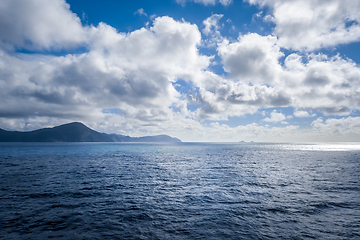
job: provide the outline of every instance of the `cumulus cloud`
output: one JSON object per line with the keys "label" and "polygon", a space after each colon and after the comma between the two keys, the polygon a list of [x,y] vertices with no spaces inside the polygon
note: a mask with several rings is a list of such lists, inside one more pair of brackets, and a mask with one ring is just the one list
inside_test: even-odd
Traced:
{"label": "cumulus cloud", "polygon": [[283,89],[293,96],[292,105],[299,109],[310,109],[320,111],[328,115],[346,115],[355,109],[359,109],[360,105],[359,97],[360,87],[360,83],[358,80],[360,77],[360,70],[353,61],[336,56],[329,58],[322,54],[316,55],[312,54],[308,55],[307,63],[304,63],[301,57],[295,53],[286,58],[285,63],[285,68],[280,77],[284,84]]}
{"label": "cumulus cloud", "polygon": [[220,26],[219,25],[219,21],[223,16],[223,14],[213,14],[213,15],[204,20],[203,23],[205,27],[203,27],[205,28],[201,31],[209,38],[205,40],[205,41],[208,46],[213,46],[217,43],[221,42],[223,39],[219,30]]}
{"label": "cumulus cloud", "polygon": [[312,117],[316,116],[316,114],[310,114],[306,111],[300,110],[298,110],[294,112],[294,116],[299,118]]}
{"label": "cumulus cloud", "polygon": [[[174,113],[171,107],[179,102],[181,97],[172,84],[179,79],[194,81],[210,63],[210,58],[199,54],[198,47],[201,43],[201,34],[196,25],[176,21],[169,17],[159,17],[154,20],[152,28],[144,28],[128,33],[121,33],[105,23],[88,27],[82,26],[79,19],[69,9],[69,5],[62,1],[55,0],[42,2],[34,1],[18,2],[18,7],[14,8],[15,1],[4,1],[0,3],[3,18],[1,31],[2,50],[0,50],[0,93],[3,100],[0,104],[0,115],[1,125],[13,129],[31,130],[38,127],[51,126],[71,121],[82,121],[93,127],[96,121],[108,126],[112,124],[104,120],[125,122],[130,121],[132,126],[127,128],[138,134],[133,128],[146,129],[156,126],[159,132],[161,122],[171,121]],[[11,48],[46,49],[57,47],[66,48],[83,42],[87,43],[88,51],[82,54],[71,54],[64,56],[43,56],[39,54],[10,54]],[[118,115],[106,112],[102,109],[118,109]],[[13,23],[10,15],[7,11],[14,12],[18,18]],[[34,8],[33,12],[25,10]],[[22,10],[25,14],[19,15]]]}
{"label": "cumulus cloud", "polygon": [[333,126],[334,127],[336,126],[338,127],[350,131],[353,129],[359,131],[360,129],[360,117],[346,117],[338,119],[330,118],[328,119],[324,122],[323,118],[319,118],[312,122],[312,126],[317,129],[326,130],[334,130]]}
{"label": "cumulus cloud", "polygon": [[335,140],[342,141],[346,140],[349,141],[358,141],[358,137],[360,133],[360,117],[346,117],[339,119],[330,118],[325,121],[321,118],[319,118],[312,122],[313,129],[316,129],[318,134],[326,139],[326,137],[330,137]]}
{"label": "cumulus cloud", "polygon": [[[262,36],[255,34],[248,34],[239,37],[237,41],[231,43],[225,39],[218,47],[217,51],[223,62],[224,69],[230,75],[225,79],[219,76],[211,78],[209,74],[200,86],[200,99],[206,108],[198,110],[206,115],[221,113],[231,117],[234,113],[241,115],[246,113],[243,109],[250,106],[248,113],[253,113],[255,108],[278,107],[292,106],[298,109],[306,109],[322,112],[327,115],[347,115],[352,111],[360,108],[359,94],[360,90],[360,69],[353,61],[336,56],[330,58],[323,54],[308,54],[304,56],[296,54],[291,54],[285,58],[283,66],[279,62],[279,58],[283,56],[277,43],[277,38],[270,36]],[[304,116],[304,112],[299,112],[297,116]]]}
{"label": "cumulus cloud", "polygon": [[[224,70],[229,73],[228,80],[241,83],[241,87],[236,89],[254,88],[257,94],[252,94],[254,106],[261,108],[268,103],[267,107],[292,106],[298,109],[308,109],[322,112],[327,115],[347,115],[352,111],[360,108],[359,91],[360,93],[360,69],[352,60],[343,58],[338,55],[333,57],[328,57],[323,54],[312,54],[300,55],[295,53],[288,56],[284,59],[284,65],[279,64],[279,60],[283,55],[279,47],[276,37],[270,36],[262,36],[251,33],[246,35],[240,35],[237,41],[231,43],[225,39],[218,47],[218,54],[222,58]],[[250,99],[246,95],[243,90],[232,90],[232,95],[234,100]],[[248,104],[243,101],[232,101],[232,103],[240,104]]]}
{"label": "cumulus cloud", "polygon": [[259,5],[263,7],[268,6],[271,10],[271,15],[266,15],[266,19],[272,21],[276,24],[274,31],[275,35],[279,37],[279,46],[290,49],[311,51],[319,48],[337,46],[335,45],[354,42],[360,40],[360,2],[351,0],[295,0],[291,1],[281,0],[246,0],[250,3]]}
{"label": "cumulus cloud", "polygon": [[263,121],[268,122],[270,122],[275,123],[284,121],[286,118],[285,114],[279,113],[275,110],[273,110],[270,115],[270,118],[268,117],[264,119],[263,120]]}
{"label": "cumulus cloud", "polygon": [[119,33],[113,28],[101,22],[97,27],[92,26],[88,31],[89,41],[89,52],[78,55],[69,55],[61,57],[52,57],[40,62],[38,58],[23,60],[2,51],[0,67],[1,79],[0,77],[1,94],[5,100],[0,105],[0,113],[3,118],[55,117],[68,119],[93,118],[102,115],[101,110],[105,108],[119,108],[124,116],[140,119],[145,122],[162,121],[171,115],[170,107],[180,96],[172,84],[178,78],[192,80],[192,76],[208,66],[210,58],[199,55],[197,47],[201,42],[201,35],[196,25],[183,22],[178,22],[169,17],[155,18],[153,26],[149,29],[144,28],[127,34]]}
{"label": "cumulus cloud", "polygon": [[203,32],[205,35],[209,35],[212,32],[217,32],[219,28],[218,23],[218,22],[223,16],[223,14],[213,14],[213,15],[204,20],[203,23],[205,26],[204,30],[203,28]]}
{"label": "cumulus cloud", "polygon": [[31,0],[4,0],[0,2],[0,43],[3,48],[13,48],[33,50],[50,49],[58,49],[75,47],[79,44],[83,44],[86,39],[86,29],[82,27],[81,22],[77,15],[70,11],[70,6],[63,0],[39,0],[35,1]]}
{"label": "cumulus cloud", "polygon": [[[224,15],[216,13],[204,20],[202,34],[196,25],[183,20],[177,21],[170,17],[154,17],[152,25],[127,33],[123,33],[103,22],[95,26],[84,26],[63,0],[44,1],[40,0],[14,1],[5,0],[0,3],[0,94],[2,98],[0,105],[0,126],[12,130],[30,130],[46,126],[52,126],[72,121],[81,121],[97,130],[137,136],[167,133],[185,140],[205,141],[216,136],[218,140],[237,140],[237,134],[251,140],[258,140],[271,135],[274,140],[299,139],[314,139],[325,133],[332,136],[340,136],[344,139],[358,133],[345,130],[349,128],[358,129],[356,124],[357,118],[330,119],[324,120],[320,118],[313,122],[311,129],[303,130],[286,122],[290,117],[274,110],[263,122],[288,124],[282,128],[252,124],[231,128],[224,124],[212,123],[206,126],[201,120],[225,120],[231,117],[257,113],[261,109],[291,106],[298,110],[294,112],[294,117],[310,117],[314,110],[329,116],[346,116],[352,111],[360,109],[360,68],[352,61],[339,56],[329,57],[323,54],[293,53],[283,59],[284,35],[261,36],[255,33],[242,34],[234,41],[224,38],[220,33],[219,21]],[[200,54],[199,47],[204,47],[202,36],[216,44],[216,51],[225,71],[224,75],[215,74],[208,68],[215,57]],[[87,51],[81,54],[70,54],[62,56],[40,55],[43,50],[67,49],[86,45]],[[190,91],[184,92],[178,89],[180,81],[188,85]],[[19,53],[15,49],[25,49],[39,52],[35,54]],[[196,1],[209,5],[215,4],[219,1]],[[278,0],[278,4],[273,9],[286,3]],[[140,8],[135,14],[146,14]],[[232,1],[220,1],[223,6]],[[270,0],[263,3],[272,7]],[[340,132],[333,132],[338,127]],[[255,0],[251,3],[261,3]]]}
{"label": "cumulus cloud", "polygon": [[[360,108],[360,102],[359,97],[360,87],[358,79],[360,79],[360,70],[353,61],[336,56],[330,58],[322,54],[309,54],[302,56],[295,54],[291,54],[285,58],[283,67],[278,61],[283,54],[277,44],[276,38],[269,36],[262,36],[255,34],[247,34],[232,43],[225,39],[218,47],[218,53],[222,59],[224,68],[230,75],[225,78],[207,71],[197,77],[195,84],[199,89],[194,101],[202,106],[196,112],[196,116],[200,118],[217,119],[225,119],[229,116],[238,116],[255,113],[260,108],[283,107],[291,106],[296,108],[322,112],[327,115],[347,115],[352,111]],[[294,115],[306,117],[304,112],[298,112]]]}
{"label": "cumulus cloud", "polygon": [[232,77],[244,82],[258,83],[263,84],[271,84],[276,78],[281,68],[279,64],[278,59],[284,55],[276,44],[277,40],[276,37],[270,36],[261,36],[255,33],[250,33],[248,34],[239,36],[238,41],[231,43],[225,39],[219,46],[217,50],[220,57],[222,58],[224,70],[229,73]]}

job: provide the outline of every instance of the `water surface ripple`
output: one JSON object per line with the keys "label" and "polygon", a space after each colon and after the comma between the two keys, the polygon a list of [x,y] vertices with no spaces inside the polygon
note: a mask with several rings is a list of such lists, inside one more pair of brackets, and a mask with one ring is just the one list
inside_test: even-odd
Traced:
{"label": "water surface ripple", "polygon": [[344,147],[323,145],[275,144],[215,144],[183,143],[174,145],[164,144],[78,143],[1,143],[0,151],[0,239],[227,239],[360,239],[360,150],[357,145],[348,145]]}

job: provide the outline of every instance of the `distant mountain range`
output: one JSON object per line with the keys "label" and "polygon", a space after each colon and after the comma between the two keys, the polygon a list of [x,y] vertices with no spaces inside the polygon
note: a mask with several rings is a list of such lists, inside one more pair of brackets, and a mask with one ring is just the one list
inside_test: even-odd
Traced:
{"label": "distant mountain range", "polygon": [[152,136],[138,137],[132,137],[123,135],[115,134],[111,134],[101,133],[93,130],[81,123],[77,122],[74,122],[51,128],[45,128],[27,132],[11,131],[7,131],[0,128],[0,142],[181,142],[181,140],[165,135]]}

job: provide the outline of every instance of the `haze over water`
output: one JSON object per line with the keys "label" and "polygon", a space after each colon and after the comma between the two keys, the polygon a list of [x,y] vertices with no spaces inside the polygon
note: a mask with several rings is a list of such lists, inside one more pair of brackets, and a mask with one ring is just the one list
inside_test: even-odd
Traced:
{"label": "haze over water", "polygon": [[218,144],[184,143],[173,145],[166,144],[78,143],[0,143],[0,239],[44,239],[48,238],[63,239],[360,239],[360,147],[353,144],[306,144]]}

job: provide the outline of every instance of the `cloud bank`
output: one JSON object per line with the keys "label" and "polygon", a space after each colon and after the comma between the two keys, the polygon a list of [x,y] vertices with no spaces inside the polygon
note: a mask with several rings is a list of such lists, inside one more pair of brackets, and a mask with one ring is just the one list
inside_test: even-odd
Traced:
{"label": "cloud bank", "polygon": [[[127,33],[122,33],[106,23],[100,23],[96,26],[83,25],[77,15],[70,11],[69,5],[64,0],[5,0],[0,3],[0,91],[3,100],[0,104],[0,127],[12,130],[29,130],[46,126],[51,126],[71,121],[81,121],[99,131],[120,133],[135,136],[166,133],[186,141],[237,141],[243,139],[276,141],[291,140],[305,141],[330,139],[323,136],[352,141],[360,134],[359,118],[349,116],[352,112],[360,110],[360,70],[356,63],[339,55],[331,57],[320,53],[315,54],[308,51],[359,40],[358,31],[359,5],[353,1],[318,1],[293,1],[249,0],[249,2],[262,8],[269,7],[270,15],[265,17],[275,23],[274,35],[263,36],[255,33],[239,34],[238,39],[232,40],[221,35],[218,23],[223,14],[214,14],[203,21],[203,29],[184,20],[177,21],[167,16],[155,18],[150,26]],[[288,123],[289,115],[273,110],[258,123],[243,125],[233,128],[217,122],[227,120],[231,117],[240,117],[257,114],[260,109],[294,108],[293,116],[297,118],[316,117],[315,111],[329,117],[325,120],[319,116],[306,130]],[[200,53],[200,47],[213,47],[225,74],[217,74],[210,69],[215,57]],[[44,52],[76,49],[85,48],[85,52],[78,54],[72,53],[60,56]],[[233,1],[211,1],[194,1],[207,5],[221,4],[228,5]],[[285,55],[283,48],[301,51]],[[140,8],[135,14],[146,15]],[[35,51],[37,54],[28,54],[23,51]],[[182,5],[187,1],[176,1]],[[295,15],[291,13],[300,8]]]}

